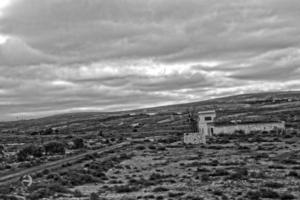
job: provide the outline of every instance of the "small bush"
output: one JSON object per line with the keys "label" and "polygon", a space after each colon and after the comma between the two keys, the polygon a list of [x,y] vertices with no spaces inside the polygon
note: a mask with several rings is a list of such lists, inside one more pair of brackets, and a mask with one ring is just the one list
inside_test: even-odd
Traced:
{"label": "small bush", "polygon": [[166,147],[162,146],[160,146],[156,149],[160,151],[165,151],[166,149]]}
{"label": "small bush", "polygon": [[162,179],[168,177],[167,175],[163,174],[156,173],[152,173],[149,178],[149,180],[157,180]]}
{"label": "small bush", "polygon": [[184,195],[186,193],[180,192],[169,192],[168,195],[169,197],[174,198],[179,198],[179,197]]}
{"label": "small bush", "polygon": [[28,189],[30,193],[28,197],[29,200],[38,200],[43,198],[47,198],[51,196],[55,193],[70,193],[70,191],[68,189],[63,186],[59,184],[35,184],[28,188]]}
{"label": "small bush", "polygon": [[290,158],[291,159],[286,159],[281,162],[284,164],[289,164],[292,165],[297,164],[299,163],[295,160]]}
{"label": "small bush", "polygon": [[272,198],[270,199],[274,198],[272,199],[278,198],[280,197],[278,193],[277,192],[270,189],[261,189],[260,191],[262,199],[263,198]]}
{"label": "small bush", "polygon": [[65,147],[63,143],[57,142],[53,141],[55,142],[50,142],[44,145],[45,152],[48,154],[65,154]]}
{"label": "small bush", "polygon": [[75,149],[83,148],[84,146],[84,140],[81,138],[75,138],[74,140],[73,138],[74,148]]}
{"label": "small bush", "polygon": [[297,177],[295,178],[300,178],[300,176],[297,171],[290,171],[288,174],[288,176]]}
{"label": "small bush", "polygon": [[262,171],[254,171],[252,172],[248,175],[252,178],[265,178],[266,176],[266,174]]}
{"label": "small bush", "polygon": [[259,200],[260,198],[260,192],[258,191],[248,191],[246,195],[246,197],[250,199],[251,200]]}
{"label": "small bush", "polygon": [[42,147],[35,145],[31,145],[27,146],[22,149],[17,153],[17,157],[18,161],[22,161],[20,162],[27,160],[30,156],[35,157],[41,157],[43,155],[43,151]]}
{"label": "small bush", "polygon": [[94,192],[90,194],[90,200],[100,200],[99,196],[95,193]]}
{"label": "small bush", "polygon": [[238,180],[247,179],[248,174],[248,170],[245,168],[238,168],[234,173],[230,175],[228,179],[234,180]]}
{"label": "small bush", "polygon": [[206,182],[210,180],[209,175],[207,174],[202,174],[201,177],[201,181]]}
{"label": "small bush", "polygon": [[154,145],[150,145],[147,147],[151,150],[156,150],[156,147]]}
{"label": "small bush", "polygon": [[127,193],[131,192],[138,191],[139,187],[138,189],[136,186],[125,185],[121,185],[119,186],[115,186],[114,189],[117,193]]}
{"label": "small bush", "polygon": [[162,196],[158,196],[157,195],[156,200],[163,200],[165,198]]}
{"label": "small bush", "polygon": [[145,150],[145,146],[139,145],[141,146],[138,146],[134,149],[139,150]]}
{"label": "small bush", "polygon": [[289,193],[283,193],[280,197],[281,200],[290,200],[295,199],[295,196]]}
{"label": "small bush", "polygon": [[0,193],[0,199],[3,200],[18,200],[20,199],[14,196],[6,195],[1,195]]}
{"label": "small bush", "polygon": [[221,196],[223,195],[223,192],[220,190],[214,190],[213,193],[214,195]]}
{"label": "small bush", "polygon": [[50,170],[48,169],[44,169],[42,172],[42,174],[46,175],[50,173]]}
{"label": "small bush", "polygon": [[217,169],[211,174],[209,175],[212,176],[225,176],[229,175],[229,172],[224,169]]}
{"label": "small bush", "polygon": [[82,197],[83,196],[82,192],[76,189],[73,194],[75,198],[76,197]]}
{"label": "small bush", "polygon": [[273,188],[281,188],[285,185],[284,184],[276,182],[267,182],[263,185],[266,187]]}
{"label": "small bush", "polygon": [[164,187],[157,187],[152,190],[154,192],[162,192],[169,191],[169,189]]}

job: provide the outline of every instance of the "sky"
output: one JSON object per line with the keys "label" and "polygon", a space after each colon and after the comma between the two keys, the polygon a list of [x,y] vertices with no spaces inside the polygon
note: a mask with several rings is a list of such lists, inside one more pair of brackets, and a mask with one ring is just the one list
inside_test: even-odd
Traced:
{"label": "sky", "polygon": [[115,111],[203,100],[224,96],[256,92],[300,89],[300,0],[294,0],[134,0],[0,0],[0,121],[33,118],[67,112],[98,111]]}

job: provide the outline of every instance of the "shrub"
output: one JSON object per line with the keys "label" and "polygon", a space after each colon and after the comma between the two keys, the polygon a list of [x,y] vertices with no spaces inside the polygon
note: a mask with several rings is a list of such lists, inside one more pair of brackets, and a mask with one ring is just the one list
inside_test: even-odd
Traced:
{"label": "shrub", "polygon": [[99,196],[95,193],[94,192],[90,194],[90,200],[100,200]]}
{"label": "shrub", "polygon": [[229,172],[224,169],[216,169],[214,173],[213,171],[212,175],[211,173],[210,176],[225,176],[229,175]]}
{"label": "shrub", "polygon": [[59,142],[50,142],[44,145],[45,151],[48,154],[65,154],[65,149],[64,144],[63,144]]}
{"label": "shrub", "polygon": [[213,193],[214,195],[221,196],[223,195],[223,192],[220,190],[214,190]]}
{"label": "shrub", "polygon": [[139,150],[144,150],[145,148],[145,146],[140,146],[142,145],[138,146],[134,149]]}
{"label": "shrub", "polygon": [[299,163],[295,160],[291,158],[287,159],[286,159],[281,162],[284,164],[291,164],[292,165],[297,164]]}
{"label": "shrub", "polygon": [[3,200],[18,200],[20,199],[14,196],[6,195],[1,195],[0,193],[0,199]]}
{"label": "shrub", "polygon": [[81,138],[77,138],[73,139],[73,141],[75,150],[76,149],[83,148],[84,146],[84,140]]}
{"label": "shrub", "polygon": [[289,176],[300,178],[300,176],[297,171],[291,171],[288,173],[288,177]]}
{"label": "shrub", "polygon": [[160,146],[156,149],[160,151],[165,151],[166,149],[166,147],[162,146]]}
{"label": "shrub", "polygon": [[219,164],[218,160],[213,160],[211,163],[212,166],[218,166]]}
{"label": "shrub", "polygon": [[204,200],[202,197],[189,195],[185,197],[185,200]]}
{"label": "shrub", "polygon": [[246,197],[250,199],[251,200],[259,200],[260,198],[260,192],[258,191],[248,191],[246,195]]}
{"label": "shrub", "polygon": [[147,147],[151,150],[155,150],[157,148],[153,145],[150,145]]}
{"label": "shrub", "polygon": [[206,182],[210,180],[209,175],[207,174],[202,174],[201,177],[201,181]]}
{"label": "shrub", "polygon": [[30,187],[28,189],[30,193],[28,197],[29,200],[38,200],[44,198],[50,197],[51,196],[55,193],[69,193],[70,191],[63,186],[59,184],[35,184],[37,185],[33,185]]}
{"label": "shrub", "polygon": [[277,192],[270,189],[261,189],[260,191],[262,199],[263,198],[278,198],[280,197],[278,193]]}
{"label": "shrub", "polygon": [[184,195],[184,193],[182,192],[169,192],[168,195],[169,197],[176,198],[177,196],[177,198]]}
{"label": "shrub", "polygon": [[248,170],[245,168],[238,168],[234,173],[230,175],[228,179],[237,180],[246,179],[248,174]]}
{"label": "shrub", "polygon": [[157,195],[156,200],[163,200],[165,198],[162,196],[158,196]]}
{"label": "shrub", "polygon": [[157,180],[162,179],[168,177],[167,175],[156,173],[152,173],[149,178],[149,180]]}
{"label": "shrub", "polygon": [[115,186],[114,189],[117,193],[127,193],[135,191],[136,191],[139,189],[135,186],[125,185],[121,185],[119,186]]}
{"label": "shrub", "polygon": [[295,199],[295,196],[291,194],[287,193],[283,193],[280,197],[281,200],[290,200]]}
{"label": "shrub", "polygon": [[125,160],[129,159],[134,155],[123,153],[121,153],[119,157],[119,159]]}
{"label": "shrub", "polygon": [[198,167],[197,170],[197,172],[210,172],[210,170],[204,167]]}
{"label": "shrub", "polygon": [[154,192],[162,192],[169,191],[169,189],[164,187],[157,187],[152,190]]}
{"label": "shrub", "polygon": [[266,174],[262,171],[255,171],[251,172],[249,176],[252,178],[265,178],[266,176]]}
{"label": "shrub", "polygon": [[14,190],[12,186],[0,186],[0,194],[9,194]]}
{"label": "shrub", "polygon": [[41,157],[43,154],[43,149],[39,146],[34,145],[30,145],[28,146],[27,146],[22,149],[17,153],[17,157],[18,161],[23,161],[27,160],[29,156],[37,157]]}
{"label": "shrub", "polygon": [[27,198],[30,200],[38,200],[43,198],[47,198],[47,197],[51,196],[52,193],[46,188],[38,188],[40,189],[36,190],[29,194],[29,196]]}
{"label": "shrub", "polygon": [[48,169],[44,169],[42,172],[42,174],[46,175],[50,173],[50,170]]}
{"label": "shrub", "polygon": [[265,153],[257,153],[254,158],[257,160],[265,158],[269,158],[269,154]]}
{"label": "shrub", "polygon": [[274,182],[267,182],[263,185],[266,187],[273,188],[282,188],[284,185],[282,183]]}

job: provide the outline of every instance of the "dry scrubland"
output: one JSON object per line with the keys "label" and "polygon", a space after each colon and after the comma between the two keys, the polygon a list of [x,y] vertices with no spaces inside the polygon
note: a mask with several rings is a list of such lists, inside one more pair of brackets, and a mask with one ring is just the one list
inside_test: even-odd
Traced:
{"label": "dry scrubland", "polygon": [[[0,181],[0,199],[16,199],[15,194],[26,195],[29,200],[46,198],[71,200],[72,199],[248,199],[300,199],[300,121],[300,93],[280,93],[272,94],[245,95],[214,100],[203,102],[128,112],[116,113],[95,113],[71,114],[26,121],[0,123],[2,151],[0,177],[36,167],[40,169],[31,174],[34,181],[33,185],[28,188],[22,187],[19,181],[13,182]],[[209,138],[207,146],[182,144],[182,136],[184,132],[190,131],[187,121],[187,110],[191,107],[197,110],[217,109],[221,120],[244,119],[278,119],[286,121],[289,130],[282,134],[263,132],[246,135],[242,133],[236,133]],[[61,163],[53,168],[41,167],[45,164],[70,158],[75,155],[85,155],[68,162]],[[129,143],[114,150],[104,152],[100,150],[125,142]],[[23,152],[26,147],[28,151]]]}
{"label": "dry scrubland", "polygon": [[[28,190],[28,199],[37,199],[53,196],[57,199],[90,199],[91,194],[102,199],[300,199],[300,135],[295,133],[281,136],[271,133],[260,133],[262,134],[244,135],[238,134],[221,136],[211,139],[207,146],[186,146],[179,142],[167,139],[160,139],[156,142],[146,141],[141,144],[137,142],[116,152],[109,152],[105,156],[89,155],[77,165],[72,165],[53,171],[46,169],[40,173],[33,174],[35,182]],[[3,187],[1,192],[5,192]]]}

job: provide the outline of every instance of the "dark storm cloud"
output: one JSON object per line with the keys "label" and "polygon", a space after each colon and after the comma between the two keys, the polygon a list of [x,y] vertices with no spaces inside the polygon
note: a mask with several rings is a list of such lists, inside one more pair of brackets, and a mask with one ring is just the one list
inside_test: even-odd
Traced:
{"label": "dark storm cloud", "polygon": [[0,11],[0,107],[3,120],[13,118],[19,113],[35,116],[59,112],[85,110],[114,110],[205,99],[225,95],[254,91],[281,89],[299,89],[300,25],[298,21],[299,17],[300,3],[296,0],[267,0],[263,1],[253,0],[248,1],[240,0],[209,1],[199,0],[122,0],[98,0],[10,0],[11,4]]}

